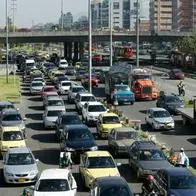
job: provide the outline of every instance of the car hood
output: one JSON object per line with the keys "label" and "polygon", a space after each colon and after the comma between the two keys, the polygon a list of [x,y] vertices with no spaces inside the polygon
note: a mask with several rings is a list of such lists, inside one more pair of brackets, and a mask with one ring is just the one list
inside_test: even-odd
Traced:
{"label": "car hood", "polygon": [[116,144],[119,146],[123,146],[127,147],[131,145],[132,145],[132,143],[136,140],[132,139],[124,139],[122,140],[116,140]]}
{"label": "car hood", "polygon": [[48,121],[52,121],[53,122],[57,120],[58,116],[53,116],[49,117],[45,117],[45,119]]}
{"label": "car hood", "polygon": [[7,148],[20,147],[25,147],[26,145],[24,140],[20,140],[22,141],[2,141],[2,146],[6,146]]}
{"label": "car hood", "polygon": [[61,89],[64,90],[69,90],[70,86],[61,86]]}
{"label": "car hood", "polygon": [[88,111],[89,115],[96,117],[97,117],[101,114],[107,113],[107,111],[103,111],[101,112],[89,112]]}
{"label": "car hood", "polygon": [[90,175],[94,178],[102,177],[107,176],[116,176],[120,173],[119,172],[117,168],[98,168],[94,169],[87,169],[87,171],[89,174]]}
{"label": "car hood", "polygon": [[176,103],[169,103],[168,102],[167,107],[179,108],[184,107],[184,104],[180,102]]}
{"label": "car hood", "polygon": [[196,189],[171,189],[167,192],[169,192],[168,195],[172,195],[172,194],[176,196],[195,196],[196,194]]}
{"label": "car hood", "polygon": [[32,164],[30,165],[5,165],[4,167],[4,171],[9,172],[7,173],[20,174],[27,174],[31,172],[32,171],[37,171],[38,169],[37,170],[37,166],[36,164]]}
{"label": "car hood", "polygon": [[161,160],[159,161],[140,161],[140,163],[141,167],[145,170],[153,170],[164,169],[170,167],[172,167],[170,163],[166,160]]}
{"label": "car hood", "polygon": [[122,127],[122,124],[121,123],[118,123],[114,124],[102,124],[103,129],[111,129],[115,128]]}
{"label": "car hood", "polygon": [[33,195],[34,196],[74,196],[74,193],[69,192],[71,191],[56,192],[39,192],[35,191]]}
{"label": "car hood", "polygon": [[172,121],[173,121],[172,117],[164,117],[160,118],[154,118],[154,120],[160,123],[168,123]]}
{"label": "car hood", "polygon": [[42,86],[37,86],[35,87],[31,87],[32,90],[40,90],[40,92],[43,87],[44,86]]}
{"label": "car hood", "polygon": [[94,140],[85,140],[71,141],[68,140],[66,143],[66,146],[69,147],[76,149],[85,148],[83,149],[88,148],[95,146],[97,146]]}

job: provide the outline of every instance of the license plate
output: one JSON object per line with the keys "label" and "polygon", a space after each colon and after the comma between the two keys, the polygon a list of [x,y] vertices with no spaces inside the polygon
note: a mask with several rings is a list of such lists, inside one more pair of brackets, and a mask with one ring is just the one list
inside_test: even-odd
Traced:
{"label": "license plate", "polygon": [[25,178],[20,178],[19,177],[18,182],[22,183],[25,182]]}

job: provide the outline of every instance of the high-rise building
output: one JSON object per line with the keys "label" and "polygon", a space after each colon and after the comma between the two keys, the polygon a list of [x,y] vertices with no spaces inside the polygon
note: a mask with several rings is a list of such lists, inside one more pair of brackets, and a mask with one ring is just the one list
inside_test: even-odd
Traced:
{"label": "high-rise building", "polygon": [[149,6],[149,10],[150,26],[151,31],[159,32],[160,31],[170,31],[172,28],[172,1],[174,0],[150,0]]}
{"label": "high-rise building", "polygon": [[67,12],[67,13],[62,15],[59,20],[59,25],[62,27],[63,24],[63,29],[71,29],[71,28],[73,24],[73,14],[72,16],[71,12]]}

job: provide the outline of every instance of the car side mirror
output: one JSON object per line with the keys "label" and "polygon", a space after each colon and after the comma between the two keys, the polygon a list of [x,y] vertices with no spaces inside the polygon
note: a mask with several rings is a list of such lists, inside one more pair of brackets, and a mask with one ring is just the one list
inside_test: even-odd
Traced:
{"label": "car side mirror", "polygon": [[27,120],[26,116],[24,119],[23,117],[23,121],[26,121]]}
{"label": "car side mirror", "polygon": [[137,156],[133,156],[133,159],[136,160],[137,160]]}
{"label": "car side mirror", "polygon": [[35,186],[33,185],[29,187],[31,190],[35,190]]}
{"label": "car side mirror", "polygon": [[120,166],[123,164],[121,163],[118,163],[116,164],[118,168]]}
{"label": "car side mirror", "polygon": [[35,159],[35,162],[38,163],[39,161],[39,159]]}

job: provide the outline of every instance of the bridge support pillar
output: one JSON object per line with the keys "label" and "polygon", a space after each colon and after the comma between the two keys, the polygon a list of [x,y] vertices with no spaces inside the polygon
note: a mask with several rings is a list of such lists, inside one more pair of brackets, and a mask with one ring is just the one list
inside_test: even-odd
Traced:
{"label": "bridge support pillar", "polygon": [[79,42],[79,59],[82,59],[84,55],[84,42]]}
{"label": "bridge support pillar", "polygon": [[74,58],[73,56],[75,62],[76,61],[78,60],[79,52],[79,42],[74,42]]}
{"label": "bridge support pillar", "polygon": [[64,42],[64,58],[67,59],[68,57],[68,46],[67,42]]}
{"label": "bridge support pillar", "polygon": [[72,60],[72,42],[68,42],[67,45],[67,58],[68,60]]}

